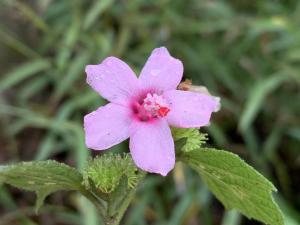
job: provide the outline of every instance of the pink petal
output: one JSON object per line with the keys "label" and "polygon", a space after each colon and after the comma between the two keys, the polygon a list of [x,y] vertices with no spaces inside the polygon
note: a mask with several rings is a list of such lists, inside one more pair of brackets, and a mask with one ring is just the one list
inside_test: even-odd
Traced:
{"label": "pink petal", "polygon": [[139,88],[139,85],[137,77],[127,64],[115,57],[107,57],[101,64],[97,65],[88,65],[85,70],[87,74],[87,83],[104,98],[112,102],[127,105],[129,99],[137,93]]}
{"label": "pink petal", "polygon": [[129,137],[129,127],[131,122],[130,115],[131,112],[128,108],[112,103],[107,104],[107,105],[100,107],[95,111],[91,113],[86,115],[84,118],[85,142],[87,147],[96,150],[104,150],[108,148],[121,142]]}
{"label": "pink petal", "polygon": [[200,93],[185,91],[176,90],[172,90],[164,93],[163,95],[170,106],[170,111],[166,117],[169,124],[175,127],[187,128],[192,127],[199,127],[204,126],[209,124],[210,118],[212,113],[218,110],[220,106],[219,99],[215,97],[208,95]]}
{"label": "pink petal", "polygon": [[142,87],[147,90],[148,88],[149,90],[153,89],[159,92],[163,91],[168,90],[176,89],[182,78],[183,72],[183,66],[181,61],[172,57],[164,46],[160,48],[157,48],[153,50],[144,67],[141,72],[139,79]]}
{"label": "pink petal", "polygon": [[143,122],[137,121],[133,122],[130,133],[130,150],[134,161],[137,166],[142,169],[149,172],[156,173],[166,176],[170,170],[172,170],[175,164],[175,155],[174,144],[170,129],[166,121],[157,119],[157,120],[149,122]]}

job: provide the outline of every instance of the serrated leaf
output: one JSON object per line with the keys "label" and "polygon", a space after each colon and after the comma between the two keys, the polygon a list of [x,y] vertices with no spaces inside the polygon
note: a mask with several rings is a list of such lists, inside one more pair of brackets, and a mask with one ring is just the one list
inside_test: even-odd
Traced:
{"label": "serrated leaf", "polygon": [[228,209],[237,209],[246,216],[263,222],[269,225],[284,225],[282,213],[273,198],[271,193],[277,189],[268,180],[236,155],[232,153],[220,150],[205,148],[187,152],[183,152],[181,156],[182,161],[188,164],[198,172],[207,184],[209,188],[214,194],[224,205]]}
{"label": "serrated leaf", "polygon": [[65,164],[56,162],[56,161],[49,160],[45,161],[25,162],[7,166],[0,166],[0,184],[4,183],[9,184],[15,187],[29,191],[33,191],[37,193],[36,210],[37,210],[41,207],[45,198],[50,194],[57,191],[62,190],[82,190],[82,175],[78,171],[71,167]]}

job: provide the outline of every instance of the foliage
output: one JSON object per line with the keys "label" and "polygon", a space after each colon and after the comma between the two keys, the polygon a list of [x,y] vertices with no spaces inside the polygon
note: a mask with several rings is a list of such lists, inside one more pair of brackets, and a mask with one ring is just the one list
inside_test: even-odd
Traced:
{"label": "foliage", "polygon": [[[102,216],[106,224],[118,224],[130,202],[138,182],[144,177],[144,173],[139,171],[134,164],[129,154],[115,154],[109,153],[100,157],[96,157],[89,161],[82,175],[76,170],[64,164],[53,161],[44,161],[26,162],[0,167],[0,184],[5,183],[9,184],[18,188],[36,192],[37,196],[37,211],[43,203],[44,199],[50,194],[59,190],[76,190],[80,192],[95,204]],[[201,147],[205,142],[205,135],[194,129],[183,129],[174,133],[178,139],[184,138],[188,141],[177,152],[180,159],[195,169],[203,178],[209,188],[224,205],[228,209],[237,209],[249,218],[254,218],[270,225],[284,225],[281,211],[271,196],[272,192],[276,190],[272,183],[243,161],[236,155],[224,151]],[[106,206],[101,203],[106,200]],[[199,140],[197,145],[195,140],[198,138]]]}
{"label": "foliage", "polygon": [[50,161],[44,161],[26,162],[4,166],[0,166],[0,184],[5,183],[9,184],[18,188],[30,191],[35,191],[37,195],[36,210],[38,210],[42,205],[45,198],[50,194],[57,191],[62,190],[74,190],[81,191],[82,189],[81,182],[82,184],[82,175],[76,170],[64,164],[49,160]]}
{"label": "foliage", "polygon": [[[205,134],[200,133],[197,129],[172,129],[172,132],[174,139],[179,146],[176,151],[178,160],[181,160],[197,171],[208,186],[209,190],[213,192],[216,197],[222,202],[226,209],[236,209],[249,218],[253,218],[269,225],[283,225],[283,214],[274,200],[272,196],[272,192],[277,190],[272,183],[236,155],[232,153],[220,150],[205,147],[207,138]],[[184,144],[177,141],[183,139],[185,139]]]}
{"label": "foliage", "polygon": [[[41,207],[46,197],[52,193],[61,190],[74,190],[78,191],[93,203],[97,209],[106,225],[118,225],[134,194],[138,183],[144,177],[144,173],[137,170],[133,164],[131,159],[128,155],[120,156],[115,156],[112,154],[108,154],[100,158],[99,157],[90,162],[86,169],[83,183],[83,176],[75,169],[64,164],[52,160],[44,161],[40,161],[26,162],[0,167],[0,184],[6,183],[21,189],[31,191],[35,191],[37,195],[36,211]],[[103,196],[102,194],[94,190],[94,183],[90,184],[90,179],[95,182],[97,188],[105,191],[105,194],[112,192],[110,195]],[[124,171],[120,171],[116,164],[117,162]],[[127,177],[126,184],[124,181],[123,177]],[[108,162],[114,164],[109,166]],[[111,177],[115,175],[117,177]],[[85,186],[82,185],[84,182]]]}
{"label": "foliage", "polygon": [[272,197],[272,192],[277,189],[265,178],[236,155],[225,151],[208,148],[201,148],[196,150],[188,152],[184,152],[181,156],[182,160],[195,169],[202,177],[209,188],[224,205],[228,209],[236,209],[241,212],[249,218],[253,218],[270,225],[284,225],[283,216],[279,208]]}
{"label": "foliage", "polygon": [[[84,64],[89,63],[97,63],[106,56],[113,55],[121,57],[135,68],[141,68],[151,50],[155,47],[165,45],[173,54],[184,62],[186,78],[191,78],[194,84],[207,86],[210,92],[222,98],[222,110],[213,116],[211,126],[204,131],[209,134],[210,142],[219,147],[228,149],[238,154],[271,180],[279,190],[278,203],[285,213],[286,225],[299,224],[300,214],[299,187],[298,189],[300,125],[299,80],[300,4],[297,0],[277,1],[240,1],[182,0],[144,1],[42,0],[36,1],[22,0],[1,0],[0,5],[0,124],[0,162],[53,158],[74,163],[78,168],[83,169],[90,154],[85,150],[82,128],[82,119],[83,115],[99,106],[99,97],[85,85]],[[174,177],[180,177],[174,190],[172,179],[164,181],[157,176],[147,180],[141,191],[143,195],[137,197],[125,220],[124,225],[146,224],[150,222],[158,224],[183,224],[196,219],[203,224],[217,224],[230,225],[247,224],[247,220],[236,213],[223,213],[211,196],[209,192],[193,172],[179,168],[174,171]],[[94,212],[89,204],[78,199],[65,204],[77,209],[81,214],[56,210],[60,217],[53,217],[53,223],[96,225],[99,216]],[[17,203],[6,188],[0,188],[1,212],[11,211],[18,212]],[[4,224],[24,224],[21,218],[15,216],[13,221],[3,221]],[[124,144],[116,147],[115,152],[126,148]],[[28,224],[32,224],[33,220],[27,217]]]}

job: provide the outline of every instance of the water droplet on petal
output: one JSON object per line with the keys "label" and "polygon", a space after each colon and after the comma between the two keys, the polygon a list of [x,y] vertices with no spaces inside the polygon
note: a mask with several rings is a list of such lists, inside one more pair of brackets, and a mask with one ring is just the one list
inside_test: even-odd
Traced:
{"label": "water droplet on petal", "polygon": [[123,69],[127,69],[126,65],[122,63],[121,65],[120,63],[120,67]]}
{"label": "water droplet on petal", "polygon": [[159,69],[152,69],[150,72],[152,76],[156,76],[159,75],[160,71]]}
{"label": "water droplet on petal", "polygon": [[[112,100],[116,100],[118,96],[117,95],[113,95],[109,98]],[[109,107],[111,107],[110,104]]]}

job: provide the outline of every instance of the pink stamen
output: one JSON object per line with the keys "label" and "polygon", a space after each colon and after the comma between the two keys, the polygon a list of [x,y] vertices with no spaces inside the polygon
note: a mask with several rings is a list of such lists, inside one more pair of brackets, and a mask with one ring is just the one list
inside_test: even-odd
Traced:
{"label": "pink stamen", "polygon": [[140,102],[136,102],[132,105],[134,114],[136,115],[139,120],[144,121],[148,121],[155,118],[161,117],[165,117],[170,111],[169,105],[167,103],[165,99],[161,96],[154,93],[155,94],[148,93],[144,99]]}
{"label": "pink stamen", "polygon": [[168,105],[163,97],[154,93],[155,94],[151,94],[149,92],[143,102],[143,108],[153,117],[164,117],[167,115],[170,110],[168,106]]}

